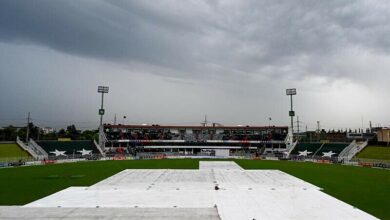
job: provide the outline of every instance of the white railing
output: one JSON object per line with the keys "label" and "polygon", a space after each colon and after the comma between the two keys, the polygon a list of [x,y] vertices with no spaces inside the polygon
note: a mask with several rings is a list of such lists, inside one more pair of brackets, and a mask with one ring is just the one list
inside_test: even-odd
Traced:
{"label": "white railing", "polygon": [[94,138],[93,142],[95,146],[98,150],[102,156],[105,156],[104,152],[101,147],[100,145],[99,147],[99,145]]}
{"label": "white railing", "polygon": [[321,144],[320,148],[317,149],[312,156],[313,159],[315,156],[317,156],[317,154],[320,150],[321,152],[321,150],[325,144],[326,143],[322,143],[322,146]]}
{"label": "white railing", "polygon": [[338,159],[340,160],[344,160],[343,159],[348,161],[352,159],[356,154],[360,152],[368,145],[368,141],[366,141],[361,144],[356,143],[356,141],[352,142],[347,148],[349,148],[348,151],[343,152],[343,155],[340,155]]}
{"label": "white railing", "polygon": [[[294,144],[292,141],[294,140],[291,140],[290,142],[290,135],[289,132],[286,136],[285,141],[284,139],[285,146],[286,144],[287,149],[289,149],[293,148]],[[293,144],[290,144],[291,143]]]}
{"label": "white railing", "polygon": [[352,149],[356,148],[357,144],[356,145],[356,140],[354,140],[354,141],[350,143],[347,147],[342,150],[339,155],[338,158],[339,161],[344,160],[349,160],[348,157],[348,156],[352,150]]}
{"label": "white railing", "polygon": [[30,139],[28,145],[28,146],[32,148],[38,153],[40,157],[39,159],[47,159],[48,157],[48,156],[47,152],[32,139]]}
{"label": "white railing", "polygon": [[295,141],[288,150],[287,152],[288,152],[286,156],[287,157],[289,157],[291,153],[298,144],[298,141]]}
{"label": "white railing", "polygon": [[108,142],[108,140],[105,132],[103,132],[104,141],[107,142]]}
{"label": "white railing", "polygon": [[17,137],[16,142],[23,150],[27,151],[30,155],[36,159],[39,159],[39,155],[32,149],[23,142],[21,141],[19,137]]}
{"label": "white railing", "polygon": [[368,140],[366,140],[366,141],[359,145],[358,146],[355,153],[353,155],[349,155],[351,156],[350,159],[352,159],[356,154],[360,152],[367,146],[368,146]]}

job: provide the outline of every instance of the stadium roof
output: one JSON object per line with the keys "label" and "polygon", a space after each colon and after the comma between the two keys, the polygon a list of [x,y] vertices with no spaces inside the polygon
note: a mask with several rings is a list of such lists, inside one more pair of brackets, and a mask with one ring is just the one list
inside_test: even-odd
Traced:
{"label": "stadium roof", "polygon": [[187,128],[192,129],[239,129],[243,130],[250,129],[264,129],[273,128],[288,129],[288,126],[251,126],[247,125],[239,126],[240,125],[234,126],[204,126],[184,125],[157,125],[159,124],[153,125],[143,125],[145,124],[137,125],[124,125],[120,124],[118,125],[104,124],[105,127],[118,128],[164,128],[175,129],[175,128],[179,129],[183,129]]}

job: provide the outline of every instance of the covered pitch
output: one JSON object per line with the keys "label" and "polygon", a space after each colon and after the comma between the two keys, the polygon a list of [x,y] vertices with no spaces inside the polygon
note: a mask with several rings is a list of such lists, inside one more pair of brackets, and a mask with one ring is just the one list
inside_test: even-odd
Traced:
{"label": "covered pitch", "polygon": [[[38,212],[48,210],[53,213],[62,213],[61,218],[77,218],[74,213],[84,213],[84,218],[89,213],[99,214],[111,219],[124,218],[140,219],[144,217],[154,219],[283,219],[377,219],[372,216],[324,193],[317,187],[278,170],[244,170],[233,162],[200,162],[200,170],[172,170],[168,169],[160,170],[139,169],[125,170],[90,187],[71,187],[47,197],[28,204],[24,207],[20,207],[17,215],[21,215],[25,212]],[[92,211],[95,208],[97,212]]]}

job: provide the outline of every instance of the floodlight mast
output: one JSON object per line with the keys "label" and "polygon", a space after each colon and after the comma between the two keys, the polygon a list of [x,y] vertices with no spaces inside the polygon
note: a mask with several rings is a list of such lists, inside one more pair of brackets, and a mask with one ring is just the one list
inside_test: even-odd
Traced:
{"label": "floodlight mast", "polygon": [[105,86],[98,86],[98,93],[100,93],[102,94],[101,99],[101,107],[99,110],[100,119],[99,132],[99,145],[102,149],[103,151],[105,148],[105,143],[103,127],[103,116],[105,112],[104,107],[103,109],[104,98],[104,94],[109,92],[109,87]]}
{"label": "floodlight mast", "polygon": [[294,131],[294,119],[293,121],[295,114],[295,113],[293,109],[293,95],[296,95],[297,93],[295,88],[291,88],[293,89],[286,89],[286,95],[289,95],[290,96],[290,100],[291,108],[289,112],[289,116],[291,117],[291,142],[292,140],[291,145],[294,140],[293,141]]}

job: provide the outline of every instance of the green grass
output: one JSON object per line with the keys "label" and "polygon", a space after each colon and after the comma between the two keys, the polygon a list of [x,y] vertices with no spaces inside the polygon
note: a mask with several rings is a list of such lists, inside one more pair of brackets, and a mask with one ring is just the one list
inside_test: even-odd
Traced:
{"label": "green grass", "polygon": [[16,144],[0,144],[0,161],[16,161],[20,159],[23,159],[30,158],[30,156],[27,152],[22,149]]}
{"label": "green grass", "polygon": [[[62,164],[57,164],[41,166],[20,167],[14,168],[6,168],[0,169],[0,205],[22,205],[46,196],[71,186],[89,186],[93,184],[125,169],[163,169],[167,168],[176,169],[198,169],[198,161],[190,160],[127,160],[125,161],[105,161],[85,162]],[[80,178],[74,178],[78,176]]]}
{"label": "green grass", "polygon": [[376,146],[368,146],[361,152],[356,156],[356,158],[365,159],[373,159],[382,160],[386,160],[390,161],[390,147]]}
{"label": "green grass", "polygon": [[[71,186],[89,186],[110,176],[125,169],[162,169],[166,168],[177,169],[198,169],[198,160],[192,159],[167,159],[165,160],[101,161],[51,165],[0,169],[0,205],[20,205],[25,204]],[[388,201],[390,197],[390,171],[371,168],[367,168],[337,165],[319,164],[298,162],[278,161],[234,160],[241,166],[246,169],[276,169],[281,170],[320,187],[324,189],[324,192],[378,217],[382,219],[390,219],[390,207]]]}

